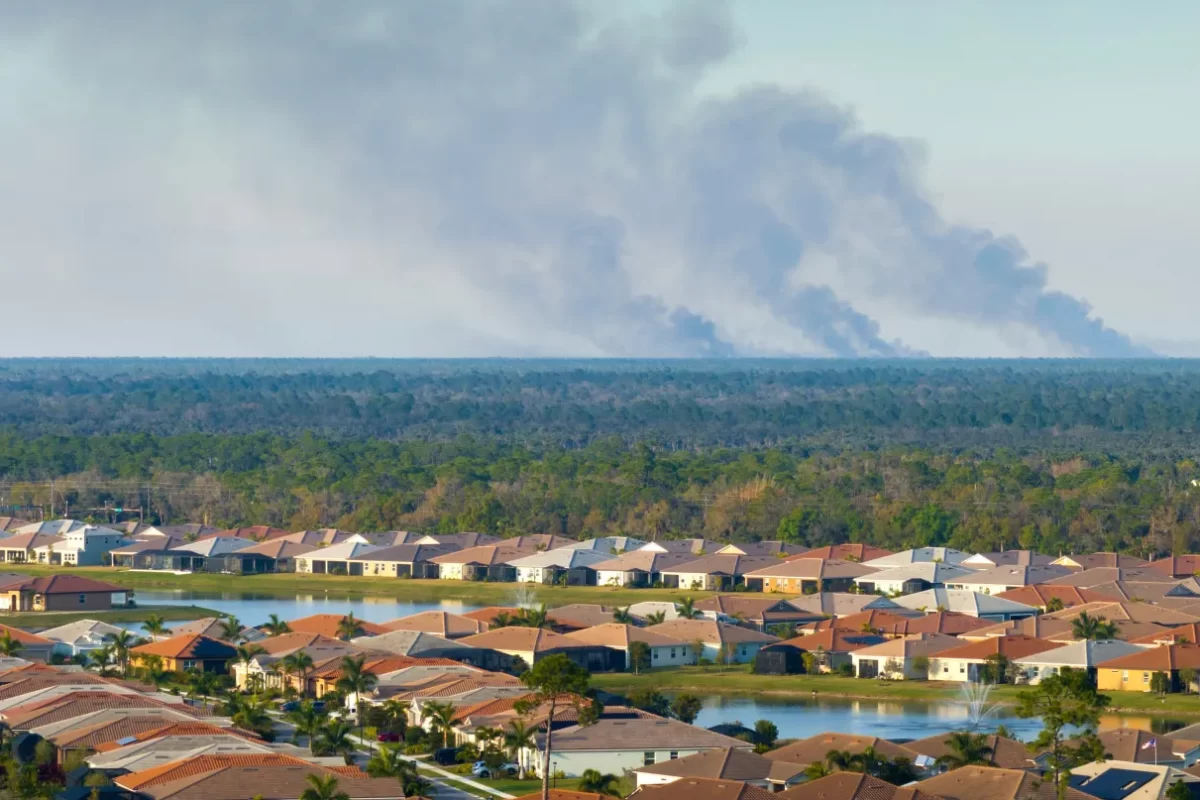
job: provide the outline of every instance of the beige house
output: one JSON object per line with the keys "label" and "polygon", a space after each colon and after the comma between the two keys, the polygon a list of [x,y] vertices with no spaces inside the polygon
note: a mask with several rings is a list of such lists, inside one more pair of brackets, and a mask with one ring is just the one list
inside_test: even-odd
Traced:
{"label": "beige house", "polygon": [[[929,676],[929,665],[937,654],[960,646],[963,642],[956,637],[935,633],[925,633],[903,637],[849,652],[849,656],[858,678],[883,678],[897,680],[926,680]],[[926,663],[919,667],[917,660],[924,658]]]}
{"label": "beige house", "polygon": [[565,635],[582,643],[602,646],[621,651],[625,656],[625,668],[629,670],[632,666],[629,653],[631,643],[642,642],[648,646],[650,654],[650,667],[655,667],[688,665],[696,663],[696,656],[691,643],[650,630],[618,623],[607,623],[569,633]]}

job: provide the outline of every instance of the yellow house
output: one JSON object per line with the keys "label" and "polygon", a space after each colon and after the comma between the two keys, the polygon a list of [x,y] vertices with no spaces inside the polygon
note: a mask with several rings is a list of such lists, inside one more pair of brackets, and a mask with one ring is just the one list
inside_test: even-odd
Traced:
{"label": "yellow house", "polygon": [[1097,688],[1101,691],[1123,691],[1150,692],[1154,672],[1161,672],[1168,676],[1173,690],[1180,686],[1179,670],[1187,668],[1200,671],[1200,644],[1165,644],[1101,663],[1097,667]]}

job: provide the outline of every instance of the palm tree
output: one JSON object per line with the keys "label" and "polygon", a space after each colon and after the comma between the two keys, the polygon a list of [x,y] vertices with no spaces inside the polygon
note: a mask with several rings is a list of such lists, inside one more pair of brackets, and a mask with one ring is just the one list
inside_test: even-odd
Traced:
{"label": "palm tree", "polygon": [[139,669],[139,676],[146,682],[151,684],[157,689],[162,687],[169,679],[170,673],[165,669],[163,660],[160,656],[154,655],[146,655],[141,658],[141,665]]}
{"label": "palm tree", "polygon": [[128,675],[129,659],[129,652],[136,644],[136,637],[127,630],[123,629],[121,631],[111,636],[111,642],[122,670],[122,675]]}
{"label": "palm tree", "polygon": [[514,625],[516,621],[507,611],[499,611],[488,624],[490,629],[509,627]]}
{"label": "palm tree", "polygon": [[22,646],[20,642],[13,638],[10,631],[6,630],[0,636],[0,655],[7,657],[15,657],[21,652]]}
{"label": "palm tree", "polygon": [[108,668],[114,659],[115,649],[111,642],[91,651],[88,655],[88,659],[97,667],[101,676],[106,676],[108,673]]}
{"label": "palm tree", "polygon": [[964,731],[950,733],[945,741],[948,752],[937,758],[937,763],[949,770],[971,765],[981,765],[990,766],[993,748],[988,745],[988,735]]}
{"label": "palm tree", "polygon": [[648,626],[658,625],[664,623],[666,618],[666,612],[659,610],[646,615],[645,619]]}
{"label": "palm tree", "polygon": [[[411,704],[407,701],[392,698],[385,701],[382,706],[385,717],[388,721],[389,729],[398,727],[402,730],[407,727],[408,711]],[[393,724],[399,721],[399,725]]]}
{"label": "palm tree", "polygon": [[299,800],[351,800],[350,795],[339,790],[339,781],[333,774],[322,776],[315,773],[305,777],[309,784],[300,795]]}
{"label": "palm tree", "polygon": [[1077,639],[1096,640],[1113,639],[1117,637],[1118,631],[1116,624],[1101,616],[1095,617],[1090,616],[1087,611],[1082,611],[1072,622],[1072,633]]}
{"label": "palm tree", "polygon": [[252,661],[259,655],[267,652],[264,648],[255,644],[248,645],[238,645],[235,649],[235,656],[229,660],[228,665],[232,666],[235,664],[241,665],[243,672],[246,675],[248,687],[249,675],[249,667]]}
{"label": "palm tree", "polygon": [[199,697],[203,698],[203,706],[206,710],[208,706],[208,699],[216,690],[218,683],[217,676],[213,673],[202,670],[197,672],[188,673],[188,681],[189,693],[194,697]]}
{"label": "palm tree", "polygon": [[352,765],[355,751],[355,745],[351,738],[352,728],[349,724],[343,721],[334,721],[320,728],[315,736],[316,748],[313,753],[326,755],[341,754],[347,765]]}
{"label": "palm tree", "polygon": [[832,774],[831,771],[824,762],[813,762],[804,769],[805,777],[809,780],[815,780]]}
{"label": "palm tree", "polygon": [[430,797],[436,794],[436,787],[433,782],[421,776],[413,762],[404,761],[405,768],[399,777],[404,795],[409,798],[420,797]]}
{"label": "palm tree", "polygon": [[401,754],[399,747],[384,745],[378,748],[366,765],[366,772],[372,777],[400,777],[409,765]]}
{"label": "palm tree", "polygon": [[270,636],[278,636],[291,631],[289,624],[283,620],[276,614],[270,614],[267,622],[259,627]]}
{"label": "palm tree", "polygon": [[301,734],[307,737],[311,752],[315,753],[317,743],[315,739],[317,733],[324,725],[326,718],[324,713],[316,711],[312,702],[307,700],[300,703],[296,709],[287,713],[285,718],[293,727],[293,744],[298,743]]}
{"label": "palm tree", "polygon": [[307,685],[306,681],[307,675],[314,665],[311,655],[302,650],[298,650],[284,656],[281,662],[285,674],[295,675],[299,679],[301,695],[307,691]]}
{"label": "palm tree", "polygon": [[365,656],[361,655],[356,659],[349,656],[343,657],[341,668],[341,675],[335,683],[335,689],[347,697],[354,695],[354,709],[360,725],[360,736],[362,735],[364,722],[363,716],[359,711],[364,695],[373,689],[378,680],[374,674],[365,670]]}
{"label": "palm tree", "polygon": [[448,746],[449,736],[454,723],[455,707],[448,703],[428,702],[424,707],[424,714],[429,719],[431,732],[441,733],[443,747]]}
{"label": "palm tree", "polygon": [[270,732],[273,727],[272,719],[267,712],[265,704],[259,701],[250,700],[248,701],[236,701],[237,709],[231,716],[232,723],[241,728],[262,734]]}
{"label": "palm tree", "polygon": [[142,626],[142,630],[146,632],[153,641],[161,636],[168,630],[164,619],[161,615],[155,614],[149,614]]}
{"label": "palm tree", "polygon": [[630,607],[628,607],[614,609],[613,614],[613,618],[614,622],[622,624],[631,625],[636,621],[630,611]]}
{"label": "palm tree", "polygon": [[339,621],[337,628],[337,635],[339,639],[348,640],[362,635],[363,631],[361,621],[355,618],[352,611]]}
{"label": "palm tree", "polygon": [[236,641],[239,637],[244,628],[237,616],[229,615],[221,621],[221,638],[231,642]]}
{"label": "palm tree", "polygon": [[825,763],[828,772],[849,771],[861,771],[855,768],[859,763],[859,757],[845,750],[831,750],[826,754]]}
{"label": "palm tree", "polygon": [[612,774],[601,774],[598,770],[589,769],[582,773],[579,791],[588,792],[617,797],[622,796],[618,786],[619,778]]}
{"label": "palm tree", "polygon": [[547,608],[544,603],[535,609],[527,608],[521,610],[519,617],[518,624],[524,627],[536,628],[540,629],[550,627]]}
{"label": "palm tree", "polygon": [[686,596],[676,603],[675,610],[679,618],[684,619],[693,619],[699,616],[699,612],[695,607],[695,602],[692,597]]}
{"label": "palm tree", "polygon": [[507,730],[503,733],[505,750],[511,755],[514,762],[518,764],[520,780],[524,780],[526,776],[525,765],[525,759],[521,756],[525,752],[536,747],[535,736],[537,726],[529,726],[521,719],[516,719],[509,723]]}
{"label": "palm tree", "polygon": [[1061,597],[1052,597],[1047,601],[1046,608],[1046,612],[1050,613],[1063,610],[1065,606],[1064,602]]}

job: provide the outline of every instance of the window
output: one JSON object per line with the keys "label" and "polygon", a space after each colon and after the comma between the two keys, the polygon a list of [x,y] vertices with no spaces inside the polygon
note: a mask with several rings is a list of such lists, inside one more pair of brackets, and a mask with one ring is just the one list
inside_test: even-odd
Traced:
{"label": "window", "polygon": [[658,659],[659,657],[659,651],[655,648],[652,652],[652,658],[654,659]]}
{"label": "window", "polygon": [[678,758],[678,751],[670,751],[669,756],[670,760],[674,760]]}
{"label": "window", "polygon": [[1143,672],[1143,683],[1149,683],[1150,681],[1150,673],[1148,672]]}
{"label": "window", "polygon": [[1129,677],[1129,672],[1127,671],[1123,671],[1122,674],[1122,681],[1128,681]]}
{"label": "window", "polygon": [[675,660],[676,656],[676,650],[675,648],[671,648],[670,653],[670,658]]}
{"label": "window", "polygon": [[78,601],[81,605],[86,603],[86,595],[84,594],[79,594],[78,597]]}
{"label": "window", "polygon": [[643,765],[646,766],[655,765],[655,751],[645,751],[643,754]]}

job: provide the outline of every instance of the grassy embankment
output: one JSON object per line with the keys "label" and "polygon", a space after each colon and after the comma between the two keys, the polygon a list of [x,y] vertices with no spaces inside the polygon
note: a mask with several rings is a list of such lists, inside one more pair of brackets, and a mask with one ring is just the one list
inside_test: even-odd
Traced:
{"label": "grassy embankment", "polygon": [[[77,574],[110,581],[134,590],[179,590],[201,592],[240,592],[285,595],[299,593],[330,593],[352,595],[383,595],[402,601],[422,602],[453,601],[482,606],[512,604],[517,588],[515,584],[454,581],[400,579],[369,576],[341,576],[298,574],[230,575],[205,573],[180,575],[163,572],[145,572],[103,567],[85,567],[66,569],[26,565],[6,565],[6,571],[34,574]],[[664,589],[629,589],[617,587],[546,587],[535,588],[536,599],[551,608],[574,603],[597,603],[605,605],[622,605],[651,600],[677,600],[686,595],[699,599],[712,593]]]}
{"label": "grassy embankment", "polygon": [[[639,675],[624,673],[594,674],[592,681],[597,688],[620,693],[645,688],[652,688],[667,692],[685,691],[702,694],[793,696],[824,698],[843,698],[879,701],[953,701],[961,698],[961,685],[952,682],[882,681],[827,675],[794,675],[790,676],[756,675],[743,666],[723,667],[694,667],[664,668]],[[1111,697],[1111,710],[1175,716],[1200,716],[1200,696],[1173,694],[1165,698],[1149,693],[1127,692],[1105,692]],[[1008,705],[1015,704],[1019,694],[1032,688],[1021,686],[996,686],[989,697],[991,702]]]}
{"label": "grassy embankment", "polygon": [[208,617],[219,616],[218,612],[195,605],[176,606],[144,605],[133,608],[123,608],[106,611],[54,612],[22,612],[18,613],[0,612],[0,624],[16,627],[45,629],[55,627],[83,619],[89,619],[113,623],[139,622],[144,620],[151,614],[157,614],[167,621],[193,620]]}

